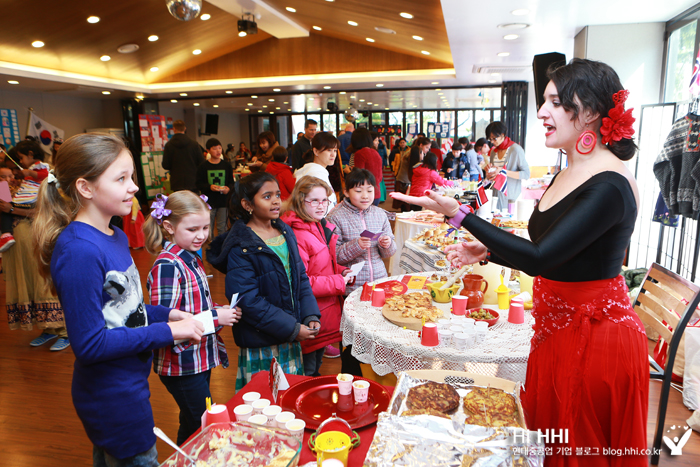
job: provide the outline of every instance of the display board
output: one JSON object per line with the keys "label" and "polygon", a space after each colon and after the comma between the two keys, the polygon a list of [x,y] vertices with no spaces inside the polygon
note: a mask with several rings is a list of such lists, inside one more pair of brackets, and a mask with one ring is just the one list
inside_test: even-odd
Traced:
{"label": "display board", "polygon": [[144,177],[146,197],[150,199],[163,192],[163,183],[166,177],[166,172],[162,167],[163,151],[165,143],[169,140],[166,124],[166,120],[164,116],[139,114],[139,124],[142,147],[141,158],[141,165]]}
{"label": "display board", "polygon": [[447,138],[451,136],[451,122],[438,123],[434,123],[430,122],[427,125],[427,137],[431,139],[442,138]]}
{"label": "display board", "polygon": [[2,143],[8,148],[16,145],[20,140],[20,136],[16,109],[0,109],[0,131],[2,135]]}

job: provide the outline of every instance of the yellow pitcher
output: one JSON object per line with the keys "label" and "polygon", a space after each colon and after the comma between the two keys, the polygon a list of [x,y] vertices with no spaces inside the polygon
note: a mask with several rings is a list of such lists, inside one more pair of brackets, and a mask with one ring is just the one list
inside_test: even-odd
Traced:
{"label": "yellow pitcher", "polygon": [[351,445],[351,439],[347,434],[337,431],[330,431],[319,434],[315,440],[315,447],[317,454],[317,464],[320,466],[324,460],[332,458],[340,460],[344,466],[347,466],[349,452]]}

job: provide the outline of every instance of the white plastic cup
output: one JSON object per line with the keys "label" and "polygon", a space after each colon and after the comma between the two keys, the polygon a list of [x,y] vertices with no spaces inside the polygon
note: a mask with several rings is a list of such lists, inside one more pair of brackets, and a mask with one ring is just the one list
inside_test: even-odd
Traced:
{"label": "white plastic cup", "polygon": [[245,404],[250,405],[255,401],[261,398],[261,397],[260,393],[256,392],[248,392],[243,395],[243,400]]}
{"label": "white plastic cup", "polygon": [[459,349],[463,349],[469,346],[472,339],[472,334],[462,333],[458,333],[453,336],[453,344],[455,348]]}
{"label": "white plastic cup", "polygon": [[476,322],[475,323],[475,328],[478,330],[482,330],[480,329],[487,330],[489,326],[489,325],[490,324],[484,321],[478,321]]}
{"label": "white plastic cup", "polygon": [[304,431],[305,427],[305,422],[299,419],[295,419],[286,423],[285,427],[295,438],[301,442],[303,442]]}
{"label": "white plastic cup", "polygon": [[453,333],[458,333],[462,332],[464,328],[460,325],[453,325],[448,329]]}
{"label": "white plastic cup", "polygon": [[241,404],[234,408],[233,412],[237,421],[248,421],[253,414],[253,406],[245,404]]}
{"label": "white plastic cup", "polygon": [[354,378],[353,375],[340,373],[337,377],[338,384],[339,388],[339,395],[350,395],[352,392],[352,383]]}
{"label": "white plastic cup", "polygon": [[286,423],[295,419],[295,415],[293,412],[285,411],[281,412],[275,416],[275,423],[278,428],[285,429]]}
{"label": "white plastic cup", "polygon": [[278,414],[282,412],[282,407],[275,405],[271,405],[263,409],[262,414],[268,418],[268,425],[275,426],[275,418]]}
{"label": "white plastic cup", "polygon": [[473,327],[475,323],[475,320],[472,318],[465,318],[463,323],[460,324],[465,328],[465,329],[469,327]]}
{"label": "white plastic cup", "polygon": [[[445,347],[450,346],[453,336],[455,333],[450,329],[440,329],[438,330],[439,340],[439,344],[441,347]],[[456,326],[452,326],[453,328]]]}
{"label": "white plastic cup", "polygon": [[268,420],[267,416],[266,416],[262,414],[256,414],[251,416],[248,420],[248,422],[252,424],[263,425],[267,425]]}
{"label": "white plastic cup", "polygon": [[370,385],[367,381],[359,380],[358,381],[354,381],[352,385],[353,387],[354,398],[355,402],[359,403],[363,403],[367,401],[368,397],[369,389]]}
{"label": "white plastic cup", "polygon": [[456,315],[452,314],[451,320],[453,324],[456,324],[461,325],[466,318],[465,315]]}
{"label": "white plastic cup", "polygon": [[262,414],[264,409],[270,406],[270,401],[267,399],[258,399],[251,404],[254,410],[254,414]]}
{"label": "white plastic cup", "polygon": [[438,320],[438,328],[441,329],[449,329],[450,325],[451,325],[451,321],[450,319],[442,318]]}

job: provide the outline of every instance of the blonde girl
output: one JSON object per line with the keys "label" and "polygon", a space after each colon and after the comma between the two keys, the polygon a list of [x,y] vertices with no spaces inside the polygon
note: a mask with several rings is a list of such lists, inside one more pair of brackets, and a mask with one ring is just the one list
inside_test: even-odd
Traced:
{"label": "blonde girl", "polygon": [[110,225],[110,217],[129,215],[133,196],[138,190],[132,179],[134,164],[132,156],[121,140],[111,135],[88,133],[74,136],[63,144],[54,161],[56,167],[42,184],[39,192],[34,230],[42,275],[51,281],[63,306],[68,333],[75,356],[72,392],[74,406],[93,445],[93,465],[158,466],[148,381],[152,350],[172,345],[175,340],[200,341],[204,327],[189,314],[161,306],[145,305],[138,271],[129,252],[127,236],[120,230]]}
{"label": "blonde girl", "polygon": [[206,408],[206,399],[211,396],[209,383],[212,369],[221,364],[224,368],[228,367],[228,359],[223,340],[218,333],[225,326],[232,326],[240,317],[239,310],[233,310],[226,306],[215,310],[202,261],[197,253],[208,240],[210,232],[210,208],[204,195],[198,196],[191,191],[183,190],[174,193],[168,197],[159,195],[143,228],[147,237],[146,247],[149,252],[158,256],[148,276],[147,285],[152,305],[161,305],[183,311],[211,323],[211,327],[216,329],[216,335],[203,335],[200,344],[184,342],[157,349],[154,358],[154,370],[180,407],[180,424],[176,442],[182,445],[201,425],[201,417]]}

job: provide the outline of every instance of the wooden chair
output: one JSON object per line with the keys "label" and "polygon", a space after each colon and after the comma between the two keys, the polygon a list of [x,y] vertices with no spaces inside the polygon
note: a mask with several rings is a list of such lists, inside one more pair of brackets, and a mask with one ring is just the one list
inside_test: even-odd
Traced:
{"label": "wooden chair", "polygon": [[[650,355],[649,358],[651,379],[663,380],[653,445],[654,451],[658,452],[661,447],[662,439],[674,364],[683,333],[700,300],[700,287],[654,262],[647,272],[634,305],[634,309],[645,325],[649,326],[659,333],[659,336],[669,343],[665,369],[661,368]],[[659,455],[652,454],[651,465],[658,465]],[[664,321],[674,330],[669,330]]]}

